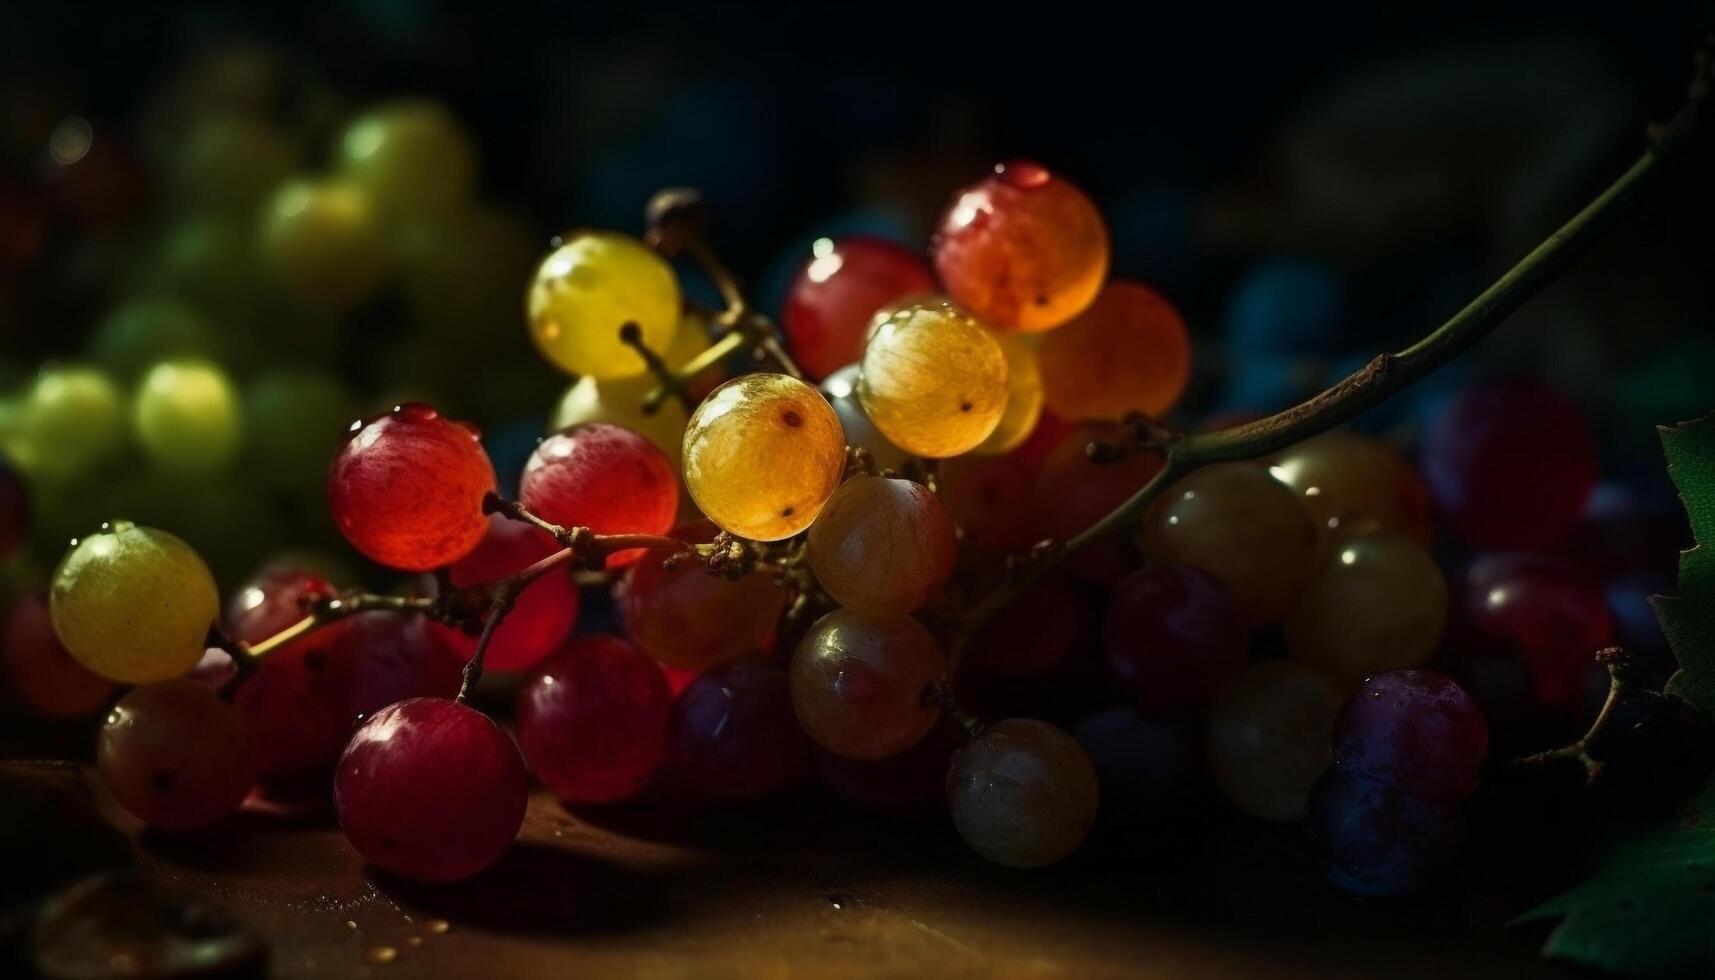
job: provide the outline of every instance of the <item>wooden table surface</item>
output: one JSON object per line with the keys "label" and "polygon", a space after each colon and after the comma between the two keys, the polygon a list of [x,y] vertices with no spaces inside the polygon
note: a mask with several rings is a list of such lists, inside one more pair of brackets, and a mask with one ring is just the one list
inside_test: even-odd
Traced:
{"label": "wooden table surface", "polygon": [[1523,907],[1503,873],[1472,871],[1452,894],[1407,904],[1354,902],[1332,891],[1316,874],[1298,830],[1232,819],[1176,831],[1105,833],[1060,868],[1025,873],[986,865],[968,852],[945,824],[883,825],[809,794],[651,829],[649,811],[573,816],[546,795],[533,796],[521,838],[500,864],[469,882],[433,887],[411,885],[372,871],[326,823],[291,824],[247,813],[218,829],[180,837],[133,829],[139,862],[168,882],[222,903],[247,920],[273,944],[273,973],[289,978],[656,977],[1462,977],[1562,977],[1580,974],[1535,957],[1543,933],[1503,927]]}

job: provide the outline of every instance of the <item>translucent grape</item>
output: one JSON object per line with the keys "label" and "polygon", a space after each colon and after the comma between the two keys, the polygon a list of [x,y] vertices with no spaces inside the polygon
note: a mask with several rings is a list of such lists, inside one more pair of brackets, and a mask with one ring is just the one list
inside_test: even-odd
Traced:
{"label": "translucent grape", "polygon": [[1500,654],[1522,665],[1528,677],[1531,699],[1540,704],[1574,709],[1580,700],[1583,677],[1598,650],[1612,639],[1612,622],[1602,590],[1577,567],[1542,555],[1499,554],[1480,557],[1467,568],[1460,605],[1464,619],[1478,634],[1496,644]]}
{"label": "translucent grape", "polygon": [[1334,556],[1299,592],[1283,622],[1287,643],[1293,655],[1332,673],[1354,679],[1374,673],[1421,665],[1435,652],[1446,624],[1448,604],[1447,584],[1433,557],[1410,539],[1398,534],[1379,532],[1344,541]]}
{"label": "translucent grape", "polygon": [[1044,400],[1043,382],[1036,350],[1017,336],[997,333],[992,335],[1000,346],[1005,359],[1007,371],[1007,395],[1006,406],[994,430],[971,452],[987,455],[996,455],[1012,451],[1024,442],[1033,432],[1042,413]]}
{"label": "translucent grape", "polygon": [[942,301],[909,305],[874,323],[863,357],[857,392],[867,417],[892,444],[927,459],[961,455],[981,444],[995,430],[1006,408],[1008,395],[1006,358],[994,336],[972,317]]}
{"label": "translucent grape", "polygon": [[1036,163],[1015,160],[996,166],[994,174],[960,191],[939,222],[931,249],[937,273],[952,299],[1002,330],[1041,331],[1062,325],[1087,307],[1095,298],[1106,276],[1109,258],[1109,238],[1100,214],[1081,190]]}
{"label": "translucent grape", "polygon": [[387,268],[387,243],[374,208],[366,193],[348,182],[295,180],[281,186],[273,196],[260,222],[260,244],[263,261],[275,280],[309,303],[331,310],[344,310],[368,298],[379,286]]}
{"label": "translucent grape", "polygon": [[858,612],[877,615],[902,614],[916,610],[937,593],[951,575],[958,555],[953,523],[936,495],[923,485],[904,479],[858,476],[841,483],[809,530],[806,555],[817,580],[838,604]]}
{"label": "translucent grape", "polygon": [[178,677],[193,668],[203,655],[207,635],[219,612],[219,597],[209,568],[191,547],[170,533],[119,520],[78,541],[60,562],[50,587],[50,610],[55,631],[71,656],[96,674],[121,683],[142,684]]}
{"label": "translucent grape", "polygon": [[821,384],[821,390],[838,415],[848,447],[867,449],[876,472],[890,469],[899,472],[904,469],[907,454],[887,440],[873,424],[865,413],[856,391],[860,370],[859,364],[849,364],[826,377]]}
{"label": "translucent grape", "polygon": [[1010,719],[991,724],[956,755],[947,782],[950,815],[962,839],[986,859],[1010,867],[1041,867],[1054,864],[1071,854],[1084,841],[1095,819],[1099,795],[1097,773],[1087,754],[1069,734],[1042,721]]}
{"label": "translucent grape", "polygon": [[[1122,442],[1124,435],[1115,425],[1086,425],[1064,437],[1044,458],[1030,487],[1036,536],[1066,540],[1086,530],[1137,492],[1161,469],[1161,456],[1151,453],[1131,454],[1117,461],[1097,463],[1089,457],[1088,446],[1095,441]],[[1087,545],[1070,556],[1066,566],[1081,578],[1098,583],[1112,583],[1138,565],[1134,550],[1114,536]]]}
{"label": "translucent grape", "polygon": [[367,112],[348,127],[339,141],[339,165],[343,173],[363,188],[381,211],[393,217],[443,213],[466,201],[475,184],[476,152],[470,138],[444,105],[428,100],[407,100],[381,105]]}
{"label": "translucent grape", "polygon": [[[537,517],[566,526],[588,526],[595,534],[664,534],[673,527],[678,511],[679,484],[673,466],[663,452],[634,430],[605,423],[591,423],[549,436],[539,444],[526,463],[520,482],[520,499]],[[638,559],[644,552],[629,550],[608,555],[607,567],[620,567]]]}
{"label": "translucent grape", "polygon": [[26,455],[21,461],[31,471],[53,478],[71,478],[112,459],[123,449],[125,425],[120,391],[106,374],[91,368],[72,366],[51,366],[44,368],[28,391],[21,413]]}
{"label": "translucent grape", "polygon": [[1330,737],[1343,697],[1332,681],[1312,669],[1294,661],[1278,660],[1262,662],[1243,671],[1215,701],[1208,720],[1208,750],[1213,778],[1225,796],[1246,813],[1265,820],[1288,821],[1303,818],[1311,786],[1331,762]]}
{"label": "translucent grape", "polygon": [[665,259],[638,240],[620,233],[580,230],[567,235],[563,244],[543,258],[529,287],[526,304],[527,320],[533,340],[546,358],[564,371],[604,379],[639,375],[648,369],[642,358],[619,338],[622,326],[636,324],[643,344],[658,352],[666,349],[680,323],[680,291],[672,269]]}
{"label": "translucent grape", "polygon": [[[579,613],[580,593],[568,572],[560,570],[541,576],[524,589],[492,638],[484,660],[485,669],[520,672],[554,652],[573,630]],[[533,527],[497,514],[489,518],[489,531],[474,551],[450,565],[447,571],[453,588],[462,588],[492,581],[521,570],[561,549],[552,537]],[[450,642],[467,659],[474,655],[477,638],[464,632],[449,631]]]}
{"label": "translucent grape", "polygon": [[1137,283],[1118,281],[1109,283],[1087,309],[1043,338],[1039,354],[1044,399],[1052,412],[1067,419],[1118,419],[1133,411],[1155,418],[1164,418],[1179,401],[1190,378],[1190,342],[1183,319],[1173,305],[1149,287]]}
{"label": "translucent grape", "polygon": [[1104,625],[1103,648],[1114,677],[1134,691],[1139,705],[1150,712],[1202,708],[1244,667],[1248,653],[1248,634],[1237,598],[1218,579],[1194,566],[1172,563],[1155,563],[1133,572],[1114,586]]}
{"label": "translucent grape", "polygon": [[96,361],[118,378],[131,382],[159,359],[211,358],[219,352],[220,342],[210,325],[192,308],[174,300],[156,297],[139,297],[116,306],[98,325],[90,343],[91,352]]}
{"label": "translucent grape", "polygon": [[807,776],[812,763],[811,745],[793,712],[786,673],[762,662],[747,660],[721,665],[702,675],[683,692],[676,705],[672,757],[676,769],[699,791],[719,801],[759,799]]}
{"label": "translucent grape", "polygon": [[97,740],[97,765],[107,787],[123,807],[150,825],[174,829],[201,827],[236,811],[256,780],[256,767],[252,738],[242,714],[205,686],[182,679],[144,685],[125,695],[108,714]]}
{"label": "translucent grape", "polygon": [[943,654],[933,635],[912,617],[897,615],[869,615],[843,608],[818,619],[799,644],[790,664],[791,695],[795,712],[806,733],[826,750],[851,758],[876,759],[897,754],[919,741],[935,723],[940,709],[931,699],[932,688],[945,677]]}
{"label": "translucent grape", "polygon": [[224,371],[209,362],[179,361],[158,364],[148,372],[140,383],[133,406],[133,422],[138,440],[151,461],[165,471],[183,474],[204,474],[217,471],[227,464],[238,450],[242,436],[243,416],[236,392]]}
{"label": "translucent grape", "polygon": [[1489,549],[1533,549],[1551,545],[1573,529],[1596,482],[1598,471],[1597,445],[1587,419],[1567,397],[1536,380],[1520,379],[1478,386],[1456,396],[1425,434],[1421,462],[1439,514],[1449,529],[1467,546]]}
{"label": "translucent grape", "polygon": [[354,848],[370,862],[396,875],[418,881],[439,882],[467,878],[494,863],[509,848],[522,823],[528,799],[528,778],[519,752],[509,736],[484,714],[457,702],[438,698],[418,698],[397,703],[378,712],[359,728],[338,762],[334,801],[341,828]]}
{"label": "translucent grape", "polygon": [[780,322],[797,361],[812,378],[825,378],[860,356],[869,319],[883,307],[905,296],[933,291],[934,281],[923,258],[917,253],[882,239],[859,234],[815,241],[811,256],[788,289]]}
{"label": "translucent grape", "polygon": [[446,418],[424,403],[408,403],[361,425],[354,424],[347,442],[335,458],[328,479],[329,505],[336,525],[352,545],[372,560],[406,571],[426,571],[445,566],[471,552],[487,532],[488,522],[482,509],[485,496],[495,490],[495,476],[475,430]]}
{"label": "translucent grape", "polygon": [[822,395],[803,382],[781,374],[757,373],[737,377],[716,389],[694,412],[686,432],[682,459],[687,487],[700,510],[723,529],[738,536],[761,541],[780,540],[799,533],[811,524],[839,483],[845,464],[844,434],[837,416]]}
{"label": "translucent grape", "polygon": [[354,397],[333,375],[290,368],[262,372],[247,383],[244,393],[244,431],[246,473],[278,489],[319,488],[324,464],[338,448],[348,422],[358,414]]}
{"label": "translucent grape", "polygon": [[644,788],[666,756],[674,702],[661,668],[633,643],[615,636],[589,635],[578,637],[536,668],[519,692],[516,715],[520,747],[532,773],[561,800],[570,803],[607,803],[629,798]]}
{"label": "translucent grape", "polygon": [[192,210],[210,211],[249,218],[279,184],[289,177],[298,163],[298,152],[292,141],[263,118],[243,113],[222,112],[198,119],[178,149],[171,176],[176,202]]}
{"label": "translucent grape", "polygon": [[[656,659],[671,667],[698,671],[763,649],[773,634],[787,597],[766,572],[753,572],[734,580],[712,574],[697,560],[680,560],[669,570],[658,560],[647,558],[632,565],[614,589],[614,597],[628,635]],[[675,530],[674,536],[689,542],[703,543],[713,539],[716,528],[704,522]]]}
{"label": "translucent grape", "polygon": [[1378,530],[1395,531],[1406,535],[1426,547],[1432,543],[1429,490],[1411,463],[1385,441],[1356,433],[1338,431],[1327,433],[1297,445],[1276,456],[1269,470],[1275,478],[1298,492],[1313,517],[1337,540]]}
{"label": "translucent grape", "polygon": [[117,691],[114,683],[96,675],[71,658],[53,630],[46,595],[28,594],[19,598],[10,610],[0,642],[0,673],[13,700],[35,714],[45,717],[66,720],[88,717],[107,705]]}
{"label": "translucent grape", "polygon": [[1448,869],[1463,840],[1464,822],[1456,807],[1427,801],[1378,782],[1331,768],[1319,779],[1309,800],[1307,824],[1327,878],[1338,888],[1355,895],[1374,898],[1404,897],[1424,890]]}
{"label": "translucent grape", "polygon": [[1338,718],[1333,737],[1334,764],[1343,772],[1373,780],[1416,797],[1442,804],[1455,804],[1475,792],[1489,745],[1487,725],[1475,702],[1452,679],[1430,670],[1408,669],[1385,672],[1367,679],[1349,699]]}
{"label": "translucent grape", "polygon": [[1194,565],[1208,571],[1234,592],[1252,625],[1280,620],[1325,554],[1319,529],[1296,495],[1259,466],[1248,463],[1224,463],[1201,468],[1173,485],[1151,508],[1144,521],[1151,551],[1157,559]]}

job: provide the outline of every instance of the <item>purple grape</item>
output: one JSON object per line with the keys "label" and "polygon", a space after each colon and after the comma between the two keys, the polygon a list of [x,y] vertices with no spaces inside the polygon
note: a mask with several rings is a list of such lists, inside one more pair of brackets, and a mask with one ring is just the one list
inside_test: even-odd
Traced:
{"label": "purple grape", "polygon": [[1421,892],[1443,872],[1464,841],[1464,819],[1458,807],[1432,803],[1384,784],[1332,768],[1321,777],[1312,790],[1308,806],[1307,826],[1328,880],[1342,890],[1361,897],[1396,898]]}
{"label": "purple grape", "polygon": [[699,790],[710,797],[723,800],[757,799],[791,784],[811,771],[811,744],[794,715],[786,672],[762,662],[745,660],[719,666],[702,675],[683,692],[676,707],[672,759],[677,769]]}
{"label": "purple grape", "polygon": [[1484,718],[1468,694],[1450,678],[1430,670],[1404,668],[1367,679],[1343,708],[1334,728],[1335,767],[1348,774],[1360,776],[1435,803],[1452,804],[1467,798],[1476,788],[1488,747],[1488,732]]}

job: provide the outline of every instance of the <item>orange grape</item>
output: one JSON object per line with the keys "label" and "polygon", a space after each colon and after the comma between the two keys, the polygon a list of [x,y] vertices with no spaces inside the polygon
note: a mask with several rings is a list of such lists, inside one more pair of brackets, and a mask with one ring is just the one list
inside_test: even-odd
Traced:
{"label": "orange grape", "polygon": [[997,455],[1009,452],[1024,442],[1034,430],[1043,410],[1044,392],[1037,351],[1016,335],[994,334],[1005,358],[1007,373],[1007,398],[1005,408],[993,432],[971,452],[984,455]]}
{"label": "orange grape", "polygon": [[864,613],[878,615],[910,613],[932,597],[951,575],[957,558],[957,542],[952,522],[938,497],[923,485],[903,479],[861,476],[847,480],[836,490],[809,531],[806,555],[819,583],[839,605]]}
{"label": "orange grape", "polygon": [[1190,343],[1184,322],[1175,308],[1154,290],[1137,283],[1118,281],[1108,284],[1089,308],[1043,339],[1039,355],[1043,394],[1050,410],[1067,419],[1118,419],[1133,411],[1161,419],[1178,403],[1190,377]]}

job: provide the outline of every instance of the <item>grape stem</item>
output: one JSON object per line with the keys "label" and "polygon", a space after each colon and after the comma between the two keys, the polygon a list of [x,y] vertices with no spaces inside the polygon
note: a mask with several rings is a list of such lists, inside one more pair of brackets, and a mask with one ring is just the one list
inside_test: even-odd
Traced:
{"label": "grape stem", "polygon": [[[1696,71],[1683,108],[1669,123],[1651,128],[1648,148],[1617,180],[1450,319],[1412,345],[1397,352],[1379,354],[1358,371],[1302,403],[1251,423],[1205,433],[1185,433],[1143,424],[1138,450],[1160,451],[1165,465],[1133,496],[1078,535],[1036,550],[1016,567],[1013,575],[970,607],[949,648],[949,674],[955,671],[975,631],[1034,582],[1078,550],[1124,527],[1138,524],[1148,506],[1178,479],[1206,464],[1254,459],[1281,450],[1348,421],[1417,382],[1475,344],[1562,273],[1624,212],[1627,204],[1662,171],[1661,162],[1679,154],[1702,127],[1712,82],[1710,50],[1706,47],[1696,53]],[[1110,455],[1112,448],[1091,448],[1093,458]]]}
{"label": "grape stem", "polygon": [[1568,745],[1521,757],[1512,761],[1514,765],[1538,765],[1561,759],[1575,759],[1584,766],[1587,781],[1593,783],[1601,771],[1602,763],[1590,754],[1590,747],[1599,739],[1611,720],[1614,710],[1631,689],[1629,659],[1620,647],[1608,647],[1598,652],[1594,658],[1606,667],[1609,675],[1609,689],[1605,700],[1585,734]]}

